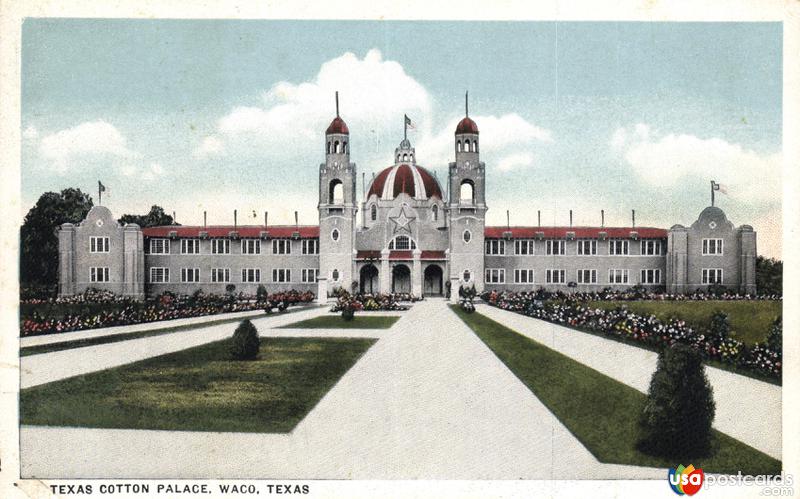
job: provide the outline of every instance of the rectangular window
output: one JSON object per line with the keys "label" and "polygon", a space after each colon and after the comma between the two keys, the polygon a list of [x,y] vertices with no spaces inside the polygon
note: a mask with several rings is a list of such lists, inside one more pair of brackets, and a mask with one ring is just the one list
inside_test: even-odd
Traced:
{"label": "rectangular window", "polygon": [[150,267],[150,283],[168,283],[170,280],[170,273],[169,268],[163,267]]}
{"label": "rectangular window", "polygon": [[308,268],[310,269],[301,269],[301,283],[316,283],[318,279],[319,273],[319,269]]}
{"label": "rectangular window", "polygon": [[629,281],[629,269],[609,269],[608,282],[610,284],[627,284]]}
{"label": "rectangular window", "polygon": [[565,255],[566,241],[562,240],[546,240],[546,255]]}
{"label": "rectangular window", "polygon": [[629,255],[629,240],[614,239],[610,239],[609,242],[609,255]]}
{"label": "rectangular window", "polygon": [[242,254],[261,254],[261,241],[257,239],[243,239],[241,243],[242,245]]}
{"label": "rectangular window", "polygon": [[291,254],[291,239],[272,239],[272,250],[273,254]]}
{"label": "rectangular window", "polygon": [[577,240],[577,254],[582,256],[597,255],[597,240]]}
{"label": "rectangular window", "polygon": [[661,240],[641,240],[641,255],[660,255],[662,251],[662,244]]}
{"label": "rectangular window", "polygon": [[302,245],[301,249],[303,255],[310,255],[319,253],[319,241],[316,239],[302,239]]}
{"label": "rectangular window", "polygon": [[242,268],[242,283],[253,282],[261,282],[260,269],[256,268]]}
{"label": "rectangular window", "polygon": [[719,268],[703,268],[702,271],[702,284],[723,284],[723,269]]}
{"label": "rectangular window", "polygon": [[150,239],[150,254],[156,254],[154,255],[163,254],[170,254],[170,240],[161,238]]}
{"label": "rectangular window", "polygon": [[641,269],[641,284],[661,284],[661,269]]}
{"label": "rectangular window", "polygon": [[564,284],[566,281],[566,271],[563,269],[546,269],[546,283],[551,284]]}
{"label": "rectangular window", "polygon": [[487,239],[485,242],[487,255],[505,255],[505,241],[498,239]]}
{"label": "rectangular window", "polygon": [[501,284],[505,283],[505,269],[485,269],[485,282],[493,284]]}
{"label": "rectangular window", "polygon": [[272,274],[272,281],[278,283],[284,283],[291,282],[291,269],[273,269]]}
{"label": "rectangular window", "polygon": [[109,237],[94,236],[90,238],[90,253],[108,253],[110,250]]}
{"label": "rectangular window", "polygon": [[515,269],[514,274],[514,282],[517,284],[534,284],[534,269]]}
{"label": "rectangular window", "polygon": [[199,268],[181,268],[181,282],[188,283],[194,283],[199,282],[200,278],[199,279],[200,273]]}
{"label": "rectangular window", "polygon": [[597,269],[578,269],[577,272],[577,284],[597,284]]}
{"label": "rectangular window", "polygon": [[226,268],[211,268],[211,283],[226,283],[230,282],[230,269]]}
{"label": "rectangular window", "polygon": [[230,254],[230,240],[226,239],[212,239],[211,242],[211,250],[212,254]]}
{"label": "rectangular window", "polygon": [[181,239],[181,254],[200,254],[200,239]]}
{"label": "rectangular window", "polygon": [[109,267],[90,267],[90,282],[110,282],[109,273]]}
{"label": "rectangular window", "polygon": [[515,255],[534,255],[535,240],[515,240]]}
{"label": "rectangular window", "polygon": [[723,239],[717,238],[712,239],[703,239],[702,244],[702,255],[723,255]]}

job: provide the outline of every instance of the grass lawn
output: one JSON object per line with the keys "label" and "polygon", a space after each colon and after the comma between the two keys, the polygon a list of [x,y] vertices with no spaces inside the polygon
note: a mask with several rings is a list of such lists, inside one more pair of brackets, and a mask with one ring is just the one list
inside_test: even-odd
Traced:
{"label": "grass lawn", "polygon": [[234,361],[230,359],[228,339],[118,367],[25,389],[20,393],[20,416],[22,424],[59,426],[171,430],[281,433],[291,431],[375,341],[371,339],[263,338],[261,342],[261,353],[255,361]]}
{"label": "grass lawn", "polygon": [[388,329],[401,317],[397,316],[370,316],[357,314],[352,320],[346,321],[339,315],[325,315],[301,321],[284,326],[281,328],[290,328],[323,329],[328,328],[332,329],[336,328],[347,329]]}
{"label": "grass lawn", "polygon": [[763,341],[767,338],[771,325],[775,318],[782,314],[782,302],[778,301],[592,301],[587,304],[592,307],[604,309],[613,309],[619,306],[625,306],[634,313],[647,315],[652,314],[663,320],[678,318],[684,320],[696,329],[706,329],[710,326],[711,317],[715,312],[720,311],[728,314],[731,327],[731,336],[750,345]]}
{"label": "grass lawn", "polygon": [[705,471],[718,473],[773,474],[780,472],[781,462],[731,437],[715,430],[716,450],[712,456],[704,458],[689,456],[679,460],[669,460],[642,453],[635,447],[639,437],[638,418],[647,397],[638,391],[520,334],[478,313],[467,314],[458,307],[451,306],[454,311],[499,358],[600,462],[669,468],[681,462],[691,462]]}

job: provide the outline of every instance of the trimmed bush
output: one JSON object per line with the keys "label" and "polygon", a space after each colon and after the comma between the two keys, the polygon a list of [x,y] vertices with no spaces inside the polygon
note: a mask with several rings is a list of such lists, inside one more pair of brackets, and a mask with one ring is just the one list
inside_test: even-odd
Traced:
{"label": "trimmed bush", "polygon": [[351,306],[345,306],[342,310],[342,316],[343,320],[348,321],[350,321],[354,319],[355,313],[355,309]]}
{"label": "trimmed bush", "polygon": [[267,290],[263,284],[261,284],[257,287],[256,294],[256,301],[260,303],[262,303],[266,301],[268,297],[268,295]]}
{"label": "trimmed bush", "polygon": [[640,418],[642,433],[640,445],[641,451],[667,458],[682,459],[708,456],[712,449],[712,424],[715,412],[715,406],[712,389],[705,373],[700,353],[686,345],[677,343],[660,351],[656,370],[651,380],[646,403]]}
{"label": "trimmed bush", "polygon": [[256,328],[251,321],[246,319],[242,321],[236,329],[232,338],[231,347],[231,353],[234,359],[239,360],[251,360],[256,358],[259,352],[260,342],[258,332]]}

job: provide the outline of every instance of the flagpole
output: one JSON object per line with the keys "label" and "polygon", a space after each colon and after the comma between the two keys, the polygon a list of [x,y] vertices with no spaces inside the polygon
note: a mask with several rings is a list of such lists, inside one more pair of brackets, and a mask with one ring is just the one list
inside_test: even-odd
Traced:
{"label": "flagpole", "polygon": [[98,181],[98,205],[101,206],[102,204],[102,185],[100,181]]}
{"label": "flagpole", "polygon": [[407,131],[408,119],[407,115],[404,114],[404,140],[407,140]]}
{"label": "flagpole", "polygon": [[712,207],[715,205],[714,182],[715,181],[711,180],[711,205]]}

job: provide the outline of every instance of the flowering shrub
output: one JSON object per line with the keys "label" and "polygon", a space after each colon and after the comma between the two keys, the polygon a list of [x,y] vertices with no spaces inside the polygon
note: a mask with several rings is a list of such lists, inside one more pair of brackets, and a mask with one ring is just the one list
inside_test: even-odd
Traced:
{"label": "flowering shrub", "polygon": [[779,337],[783,333],[780,320],[776,321],[767,342],[757,344],[750,348],[742,342],[728,336],[729,329],[727,315],[715,314],[710,331],[696,331],[683,320],[673,319],[665,322],[652,315],[640,316],[622,307],[611,310],[587,307],[575,302],[545,302],[537,297],[536,293],[491,292],[484,294],[485,301],[493,306],[550,322],[600,333],[660,350],[676,343],[686,344],[700,352],[703,357],[775,378],[781,378],[782,356]]}
{"label": "flowering shrub", "polygon": [[[398,303],[398,298],[411,297],[411,295],[401,294],[352,294],[344,292],[339,294],[337,301],[330,310],[333,312],[340,312],[348,308],[352,308],[354,312],[363,310],[368,311],[401,311],[408,310],[408,307]],[[409,299],[403,301],[418,301]]]}
{"label": "flowering shrub", "polygon": [[[635,301],[642,300],[675,301],[744,300],[766,300],[777,301],[782,300],[782,296],[777,294],[766,294],[758,295],[740,294],[728,291],[720,292],[699,291],[685,294],[672,294],[661,291],[648,290],[641,286],[634,286],[626,290],[613,290],[609,288],[594,292],[587,292],[565,293],[561,291],[550,292],[541,287],[537,291],[515,293],[521,298],[544,300],[553,299],[557,300],[590,301]],[[497,295],[498,291],[486,291],[481,296],[487,302],[491,294]]]}

